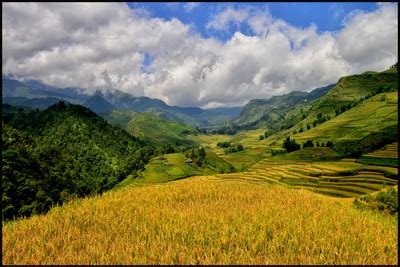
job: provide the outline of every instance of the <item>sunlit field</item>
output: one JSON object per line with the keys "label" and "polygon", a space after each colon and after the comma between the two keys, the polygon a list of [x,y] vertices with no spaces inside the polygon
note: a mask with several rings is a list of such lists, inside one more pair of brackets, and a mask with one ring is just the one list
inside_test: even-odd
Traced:
{"label": "sunlit field", "polygon": [[137,187],[127,187],[104,195],[77,201],[51,210],[47,215],[6,223],[3,227],[3,264],[158,264],[326,264],[397,264],[397,219],[374,212],[357,210],[349,201],[324,196],[304,190],[289,189],[276,185],[261,185],[238,181],[213,181],[207,177],[195,177],[170,183]]}

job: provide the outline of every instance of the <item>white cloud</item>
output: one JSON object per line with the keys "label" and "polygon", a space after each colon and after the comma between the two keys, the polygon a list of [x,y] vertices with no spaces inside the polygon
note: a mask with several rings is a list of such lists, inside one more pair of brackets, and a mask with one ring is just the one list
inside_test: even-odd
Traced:
{"label": "white cloud", "polygon": [[[203,38],[190,26],[176,19],[166,20],[150,17],[139,10],[133,10],[123,3],[98,3],[94,4],[72,3],[59,4],[51,3],[3,3],[3,73],[18,75],[41,80],[52,85],[84,87],[88,90],[116,88],[139,96],[143,95],[161,99],[172,105],[213,107],[245,104],[249,99],[264,98],[297,90],[308,90],[334,82],[344,75],[370,70],[383,70],[397,61],[398,52],[397,4],[380,4],[375,12],[357,12],[347,17],[341,31],[318,33],[316,24],[300,29],[273,17],[265,10],[227,8],[217,15],[207,24],[210,29],[223,30],[244,22],[254,32],[254,36],[248,36],[236,31],[228,41],[222,42],[214,38]],[[146,53],[152,58],[150,65],[142,72]]]}
{"label": "white cloud", "polygon": [[201,4],[197,2],[189,2],[185,4],[184,5],[184,10],[189,13],[191,12]]}
{"label": "white cloud", "polygon": [[248,18],[249,14],[248,10],[246,9],[235,9],[231,7],[229,7],[224,10],[213,17],[206,25],[206,29],[224,30],[228,30],[229,26],[232,24],[237,26],[238,25]]}
{"label": "white cloud", "polygon": [[355,12],[346,17],[344,21],[344,29],[338,35],[337,42],[339,52],[344,60],[357,70],[382,69],[393,63],[393,59],[398,57],[398,17],[397,4],[380,4],[379,9],[375,12],[368,13],[362,12]]}

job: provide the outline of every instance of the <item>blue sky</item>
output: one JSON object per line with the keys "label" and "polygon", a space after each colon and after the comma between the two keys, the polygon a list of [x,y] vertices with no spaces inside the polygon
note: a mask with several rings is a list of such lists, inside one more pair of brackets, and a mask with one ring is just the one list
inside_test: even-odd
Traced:
{"label": "blue sky", "polygon": [[248,35],[253,35],[247,24],[243,24],[236,26],[232,24],[228,31],[218,31],[207,29],[206,25],[217,13],[230,6],[235,9],[253,7],[257,9],[266,10],[276,19],[281,19],[299,28],[309,27],[312,23],[317,26],[318,32],[331,31],[339,31],[342,27],[342,22],[346,15],[356,10],[361,10],[365,12],[375,11],[379,6],[373,2],[347,2],[328,3],[302,2],[294,3],[292,2],[274,3],[214,3],[204,2],[206,3],[200,3],[191,9],[188,9],[187,3],[128,3],[131,8],[142,8],[146,10],[151,17],[157,17],[169,20],[175,17],[184,23],[194,25],[195,29],[204,37],[215,37],[223,41],[228,40],[236,30]]}

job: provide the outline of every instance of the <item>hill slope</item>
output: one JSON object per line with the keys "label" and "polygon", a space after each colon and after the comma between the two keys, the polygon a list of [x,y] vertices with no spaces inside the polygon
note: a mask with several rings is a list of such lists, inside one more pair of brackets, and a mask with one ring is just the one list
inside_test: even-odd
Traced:
{"label": "hill slope", "polygon": [[226,264],[368,264],[396,264],[398,255],[397,241],[398,229],[396,219],[376,213],[356,209],[351,202],[318,195],[308,191],[233,181],[215,181],[213,176],[191,178],[164,184],[135,187],[127,187],[92,198],[78,200],[53,209],[46,216],[36,216],[32,218],[3,225],[3,241],[2,252],[4,264]]}
{"label": "hill slope", "polygon": [[240,115],[234,122],[236,124],[252,124],[259,125],[267,123],[272,123],[273,121],[277,121],[283,117],[291,110],[298,106],[304,106],[304,109],[307,109],[307,104],[321,97],[327,93],[335,85],[330,85],[315,89],[309,93],[306,92],[294,91],[288,94],[283,95],[279,96],[275,96],[269,99],[258,99],[252,100],[244,106]]}
{"label": "hill slope", "polygon": [[380,93],[398,91],[398,74],[396,66],[382,72],[367,72],[362,74],[347,76],[340,79],[334,88],[333,88],[324,96],[319,99],[311,108],[307,116],[302,123],[304,125],[312,124],[317,118],[319,113],[326,117],[328,116],[333,117],[353,107],[365,99]]}
{"label": "hill slope", "polygon": [[4,219],[9,219],[15,216],[26,216],[47,211],[53,204],[64,202],[71,198],[101,192],[112,187],[129,174],[143,167],[144,161],[148,160],[151,151],[146,152],[144,143],[123,130],[111,125],[86,108],[76,105],[67,105],[61,102],[43,111],[25,111],[9,106],[4,106],[3,113],[2,139],[3,143],[3,164],[2,168],[3,192],[2,210]]}
{"label": "hill slope", "polygon": [[185,133],[194,132],[193,128],[184,124],[172,121],[162,119],[153,113],[141,112],[135,112],[128,110],[114,110],[113,112],[104,116],[105,119],[114,125],[118,125],[124,129],[133,136],[137,136],[144,140],[146,140],[158,145],[161,144],[170,144],[179,146],[182,145],[190,145],[195,143],[185,138]]}
{"label": "hill slope", "polygon": [[93,95],[93,96],[87,99],[82,105],[90,109],[96,113],[99,114],[106,114],[111,112],[115,109],[113,105],[107,101],[102,97],[99,95]]}
{"label": "hill slope", "polygon": [[295,138],[301,140],[319,138],[339,142],[343,140],[354,140],[361,139],[372,133],[382,132],[384,128],[398,126],[398,109],[397,92],[393,92],[389,93],[384,93],[376,95],[362,102],[356,106],[337,116],[305,132],[299,133],[293,136]]}

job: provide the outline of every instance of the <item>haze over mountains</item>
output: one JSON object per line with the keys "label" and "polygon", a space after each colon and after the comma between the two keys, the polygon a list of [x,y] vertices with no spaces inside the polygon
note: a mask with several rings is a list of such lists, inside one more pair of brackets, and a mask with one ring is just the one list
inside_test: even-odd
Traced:
{"label": "haze over mountains", "polygon": [[236,117],[240,114],[241,107],[202,109],[197,107],[187,107],[171,106],[160,100],[147,97],[136,97],[118,90],[103,91],[96,91],[94,95],[87,95],[83,89],[75,88],[59,88],[52,86],[45,85],[39,81],[19,81],[3,75],[2,86],[3,84],[3,93],[2,102],[9,104],[43,109],[62,100],[76,104],[80,104],[89,108],[99,114],[106,114],[115,109],[127,109],[138,112],[152,112],[156,114],[161,118],[185,123],[196,126],[204,126],[222,123]]}

